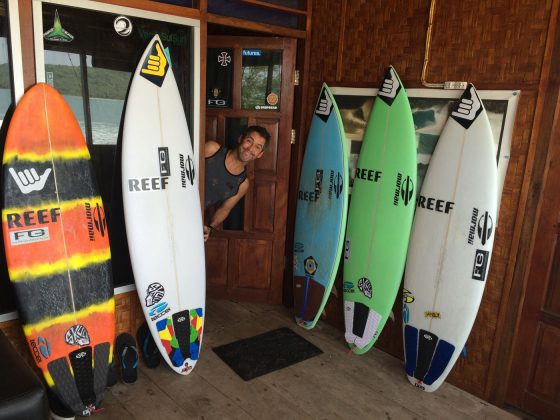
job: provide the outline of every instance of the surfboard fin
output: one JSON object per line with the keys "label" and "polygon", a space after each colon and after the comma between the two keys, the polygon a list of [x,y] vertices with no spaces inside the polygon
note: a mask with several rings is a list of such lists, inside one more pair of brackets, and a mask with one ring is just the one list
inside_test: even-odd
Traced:
{"label": "surfboard fin", "polygon": [[462,350],[460,354],[461,357],[465,359],[467,358],[467,345],[465,345]]}

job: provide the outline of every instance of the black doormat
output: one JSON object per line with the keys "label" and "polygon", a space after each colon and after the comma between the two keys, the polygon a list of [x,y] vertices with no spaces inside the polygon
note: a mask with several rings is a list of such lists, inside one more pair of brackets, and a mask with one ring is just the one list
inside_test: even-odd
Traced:
{"label": "black doormat", "polygon": [[289,366],[322,353],[320,349],[297,334],[287,327],[283,327],[269,332],[213,348],[214,352],[244,380],[246,381]]}

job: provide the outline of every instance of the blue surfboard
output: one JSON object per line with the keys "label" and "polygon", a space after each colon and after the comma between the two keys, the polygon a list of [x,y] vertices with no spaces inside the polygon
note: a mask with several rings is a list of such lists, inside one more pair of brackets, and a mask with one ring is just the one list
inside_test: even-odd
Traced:
{"label": "blue surfboard", "polygon": [[343,126],[339,111],[333,96],[327,85],[323,84],[314,112],[305,151],[298,192],[294,241],[294,250],[293,261],[294,265],[293,278],[295,318],[297,323],[308,330],[314,327],[322,312],[330,294],[337,273],[343,246],[348,204],[348,155]]}

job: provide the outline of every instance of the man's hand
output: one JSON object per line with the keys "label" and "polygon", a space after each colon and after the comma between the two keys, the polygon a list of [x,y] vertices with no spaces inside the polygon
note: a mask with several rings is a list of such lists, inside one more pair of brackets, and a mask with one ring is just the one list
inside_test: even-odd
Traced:
{"label": "man's hand", "polygon": [[204,241],[205,243],[208,239],[210,235],[210,233],[212,229],[206,225],[204,225],[203,228],[204,237]]}

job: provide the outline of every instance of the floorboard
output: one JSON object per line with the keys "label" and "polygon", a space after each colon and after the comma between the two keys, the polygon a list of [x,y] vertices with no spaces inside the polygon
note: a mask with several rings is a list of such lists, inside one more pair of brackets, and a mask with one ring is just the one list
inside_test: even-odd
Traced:
{"label": "floorboard", "polygon": [[[99,419],[259,419],[464,419],[518,419],[515,415],[493,406],[445,382],[434,394],[421,392],[410,385],[403,370],[402,361],[374,348],[362,357],[348,353],[342,332],[320,321],[313,330],[308,331],[298,327],[293,321],[289,310],[281,306],[245,303],[223,300],[208,300],[206,309],[207,315],[201,357],[194,371],[186,377],[173,373],[163,362],[157,369],[148,369],[140,363],[137,383],[129,385],[119,382],[107,390],[103,411],[95,416]],[[217,346],[266,332],[284,326],[289,327],[322,350],[323,354],[291,366],[246,382],[237,376],[211,349]]]}

